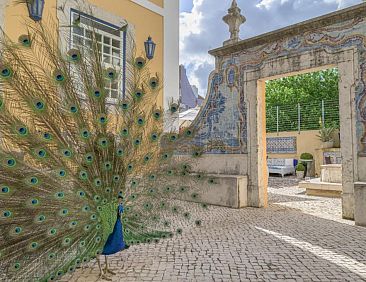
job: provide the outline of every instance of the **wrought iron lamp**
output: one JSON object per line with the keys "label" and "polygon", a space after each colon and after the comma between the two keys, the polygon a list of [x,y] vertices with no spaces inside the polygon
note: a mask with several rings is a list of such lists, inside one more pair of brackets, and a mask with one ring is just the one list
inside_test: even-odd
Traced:
{"label": "wrought iron lamp", "polygon": [[45,2],[45,0],[27,0],[27,5],[30,18],[31,18],[35,21],[40,21],[42,18],[43,11]]}
{"label": "wrought iron lamp", "polygon": [[155,44],[150,36],[149,36],[147,42],[146,40],[144,44],[145,46],[146,57],[150,60],[153,59],[155,51],[156,46],[156,42]]}

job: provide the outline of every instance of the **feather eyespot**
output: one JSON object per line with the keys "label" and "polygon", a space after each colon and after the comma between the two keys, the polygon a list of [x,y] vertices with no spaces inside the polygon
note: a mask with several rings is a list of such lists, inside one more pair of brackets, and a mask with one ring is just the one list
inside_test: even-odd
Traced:
{"label": "feather eyespot", "polygon": [[153,115],[153,116],[155,120],[160,120],[160,119],[162,115],[162,114],[161,110],[157,109],[158,110],[154,110]]}
{"label": "feather eyespot", "polygon": [[39,158],[43,159],[47,157],[47,151],[44,149],[38,149],[40,150],[36,150],[36,154]]}
{"label": "feather eyespot", "polygon": [[177,112],[179,108],[178,104],[174,103],[173,102],[170,106],[170,109],[171,113],[176,113]]}
{"label": "feather eyespot", "polygon": [[112,68],[108,68],[105,72],[106,77],[111,80],[112,80],[116,79],[117,75],[116,71]]}
{"label": "feather eyespot", "polygon": [[124,154],[124,150],[120,148],[118,149],[117,149],[116,153],[118,157],[122,157]]}
{"label": "feather eyespot", "polygon": [[45,103],[42,101],[37,100],[37,101],[34,102],[34,106],[37,111],[41,111],[45,109]]}
{"label": "feather eyespot", "polygon": [[67,54],[70,61],[72,62],[76,62],[80,61],[81,57],[80,51],[76,49],[73,49],[69,50]]}
{"label": "feather eyespot", "polygon": [[152,133],[151,136],[151,140],[155,142],[156,141],[158,140],[159,136],[157,133]]}
{"label": "feather eyespot", "polygon": [[7,186],[2,186],[1,189],[1,193],[5,194],[9,194],[10,192],[10,188]]}
{"label": "feather eyespot", "polygon": [[91,134],[90,133],[88,130],[84,129],[80,131],[82,132],[80,133],[82,138],[85,139],[89,139]]}
{"label": "feather eyespot", "polygon": [[101,114],[98,118],[97,120],[99,124],[104,126],[105,125],[108,123],[108,119],[107,115],[103,114]]}
{"label": "feather eyespot", "polygon": [[5,165],[9,168],[13,168],[15,167],[17,163],[15,159],[13,158],[8,158],[6,159],[5,160]]}
{"label": "feather eyespot", "polygon": [[40,182],[39,181],[37,177],[31,177],[29,180],[29,184],[32,185],[36,185]]}
{"label": "feather eyespot", "polygon": [[141,100],[143,98],[144,94],[144,93],[141,89],[137,89],[134,94],[135,99],[137,100]]}
{"label": "feather eyespot", "polygon": [[18,39],[19,43],[23,46],[26,47],[30,47],[31,45],[31,40],[29,36],[27,35],[21,35]]}
{"label": "feather eyespot", "polygon": [[121,106],[122,110],[126,111],[127,110],[128,110],[130,106],[128,102],[124,101],[125,102],[122,102]]}
{"label": "feather eyespot", "polygon": [[69,108],[69,110],[71,114],[75,114],[78,113],[78,107],[74,105],[71,105]]}
{"label": "feather eyespot", "polygon": [[21,137],[24,137],[28,135],[29,132],[27,127],[25,126],[18,126],[17,128],[16,126],[16,130],[17,134]]}
{"label": "feather eyespot", "polygon": [[61,71],[57,70],[56,70],[53,72],[53,76],[54,78],[57,83],[61,83],[65,81],[65,77],[63,73]]}
{"label": "feather eyespot", "polygon": [[141,139],[137,138],[138,139],[135,139],[133,143],[134,143],[135,146],[137,146],[141,145]]}
{"label": "feather eyespot", "polygon": [[65,149],[61,150],[62,155],[67,158],[73,157],[72,156],[72,151],[68,149]]}
{"label": "feather eyespot", "polygon": [[12,216],[12,212],[10,211],[4,211],[3,213],[3,217],[8,218]]}
{"label": "feather eyespot", "polygon": [[121,130],[121,135],[122,137],[126,137],[129,136],[129,130],[126,128],[125,128]]}
{"label": "feather eyespot", "polygon": [[18,262],[13,265],[14,270],[19,270],[21,266],[20,263],[19,264]]}
{"label": "feather eyespot", "polygon": [[159,83],[158,79],[155,77],[154,77],[149,80],[149,85],[152,89],[156,89],[158,87]]}
{"label": "feather eyespot", "polygon": [[108,171],[112,169],[112,165],[111,162],[105,162],[103,166],[104,166],[104,169]]}
{"label": "feather eyespot", "polygon": [[10,67],[2,66],[0,64],[0,78],[4,79],[8,79],[12,77],[13,73],[12,69]]}
{"label": "feather eyespot", "polygon": [[136,121],[137,125],[142,126],[145,124],[145,119],[143,117],[139,117],[139,119],[138,117]]}
{"label": "feather eyespot", "polygon": [[15,227],[14,231],[16,235],[17,234],[20,234],[22,232],[22,228],[20,227]]}
{"label": "feather eyespot", "polygon": [[109,145],[109,140],[107,138],[103,137],[101,138],[99,138],[98,141],[98,145],[102,148],[104,149],[108,147]]}
{"label": "feather eyespot", "polygon": [[48,141],[52,140],[52,135],[50,133],[46,132],[44,133],[43,134],[43,138]]}
{"label": "feather eyespot", "polygon": [[140,69],[144,67],[146,63],[146,60],[144,58],[140,57],[138,57],[137,59],[136,57],[135,64],[139,69]]}

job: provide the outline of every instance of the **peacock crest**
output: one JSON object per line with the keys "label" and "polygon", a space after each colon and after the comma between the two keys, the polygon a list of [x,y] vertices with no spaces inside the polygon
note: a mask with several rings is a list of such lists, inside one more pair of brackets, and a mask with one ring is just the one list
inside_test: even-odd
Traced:
{"label": "peacock crest", "polygon": [[[94,28],[89,28],[90,45],[70,44],[71,48],[65,51],[60,49],[59,38],[61,34],[55,31],[50,24],[28,24],[28,33],[19,36],[18,42],[11,41],[5,34],[1,37],[0,78],[0,135],[0,266],[5,270],[1,277],[8,281],[41,280],[54,280],[100,254],[116,219],[118,195],[123,199],[124,213],[122,218],[124,239],[128,245],[156,242],[160,239],[182,234],[184,228],[175,226],[177,219],[201,226],[201,220],[193,217],[180,200],[197,201],[201,194],[199,182],[215,183],[203,174],[191,175],[194,160],[188,156],[200,157],[202,148],[187,145],[194,132],[191,127],[180,133],[165,131],[167,123],[175,123],[179,105],[172,100],[167,111],[161,108],[157,102],[164,83],[159,75],[150,73],[147,59],[137,55],[132,51],[127,63],[126,92],[110,102],[111,85],[121,81],[122,70],[118,67],[105,67],[100,49],[98,32]],[[180,144],[184,144],[183,156],[177,157]]]}

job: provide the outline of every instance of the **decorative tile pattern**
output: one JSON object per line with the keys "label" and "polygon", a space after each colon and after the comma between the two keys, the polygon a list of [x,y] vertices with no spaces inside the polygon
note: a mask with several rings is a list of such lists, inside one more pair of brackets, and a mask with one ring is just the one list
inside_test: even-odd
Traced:
{"label": "decorative tile pattern", "polygon": [[268,137],[267,140],[267,153],[278,154],[290,154],[297,153],[297,138],[295,137]]}
{"label": "decorative tile pattern", "polygon": [[333,164],[342,164],[342,159],[341,152],[340,151],[336,152],[324,152],[323,155],[323,164],[326,164],[326,158],[330,158],[329,159],[332,165]]}

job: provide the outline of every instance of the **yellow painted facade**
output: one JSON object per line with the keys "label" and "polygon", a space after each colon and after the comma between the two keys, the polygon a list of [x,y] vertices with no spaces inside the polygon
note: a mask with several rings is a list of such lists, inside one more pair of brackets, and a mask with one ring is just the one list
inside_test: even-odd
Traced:
{"label": "yellow painted facade", "polygon": [[[134,39],[136,43],[137,56],[145,55],[144,43],[150,35],[157,45],[154,58],[149,65],[152,74],[158,73],[164,79],[164,49],[166,46],[164,39],[169,40],[169,35],[164,34],[164,14],[159,14],[159,9],[164,12],[164,4],[164,0],[144,0],[140,1],[128,0],[89,0],[87,1],[68,1],[71,2],[81,2],[84,6],[92,5],[94,9],[102,11],[103,15],[110,15],[115,17],[119,17],[125,20],[129,25],[133,26]],[[0,10],[3,9],[2,16],[0,13],[0,25],[8,36],[13,40],[17,40],[20,35],[26,32],[25,21],[29,21],[29,17],[27,8],[25,4],[16,4],[14,0],[5,1],[0,0]],[[46,0],[43,15],[43,20],[45,21],[50,18],[55,19],[59,22],[57,9],[63,1],[53,0]],[[158,99],[158,105],[164,105],[164,92],[163,90]],[[105,18],[100,19],[108,22],[108,16]],[[150,7],[149,3],[154,5]],[[167,14],[171,11],[165,11]],[[172,66],[174,70],[176,66]],[[178,50],[175,51],[178,55]],[[175,20],[178,22],[178,18]]]}

